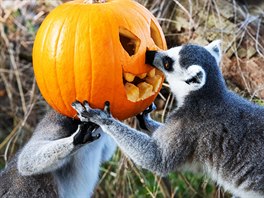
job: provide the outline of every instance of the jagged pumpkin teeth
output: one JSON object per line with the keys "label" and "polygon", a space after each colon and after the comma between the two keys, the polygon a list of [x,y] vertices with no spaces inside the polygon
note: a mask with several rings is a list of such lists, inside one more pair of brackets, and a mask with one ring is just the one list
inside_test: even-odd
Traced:
{"label": "jagged pumpkin teeth", "polygon": [[127,95],[127,99],[132,102],[138,102],[145,99],[150,97],[156,93],[159,89],[162,83],[162,75],[159,71],[154,68],[153,69],[146,73],[140,74],[141,75],[136,75],[126,72],[123,73],[125,81],[125,90]]}
{"label": "jagged pumpkin teeth", "polygon": [[139,92],[139,98],[142,99],[148,98],[148,97],[152,95],[153,86],[145,82],[140,83],[138,84]]}
{"label": "jagged pumpkin teeth", "polygon": [[132,83],[128,83],[128,81],[125,85],[125,88],[128,100],[133,101],[131,102],[136,102],[138,100],[139,96],[139,88],[133,84]]}
{"label": "jagged pumpkin teeth", "polygon": [[162,81],[162,77],[159,75],[157,75],[153,77],[148,77],[146,78],[146,82],[152,85],[153,86],[153,90],[154,92],[158,91],[160,85]]}
{"label": "jagged pumpkin teeth", "polygon": [[135,77],[136,76],[130,73],[124,73],[124,77],[126,81],[131,82],[134,80]]}
{"label": "jagged pumpkin teeth", "polygon": [[142,73],[144,74],[137,75],[140,79],[144,79],[147,75],[147,73]]}
{"label": "jagged pumpkin teeth", "polygon": [[155,69],[154,67],[151,71],[150,69],[150,73],[149,71],[147,75],[150,77],[154,77],[156,72],[155,73]]}

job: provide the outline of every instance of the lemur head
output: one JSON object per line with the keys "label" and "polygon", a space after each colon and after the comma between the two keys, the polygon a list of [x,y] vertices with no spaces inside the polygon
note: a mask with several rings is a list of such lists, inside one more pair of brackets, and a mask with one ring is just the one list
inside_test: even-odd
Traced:
{"label": "lemur head", "polygon": [[216,40],[206,46],[201,46],[189,44],[177,47],[172,48],[166,51],[148,51],[146,54],[146,63],[154,66],[161,70],[164,73],[172,91],[176,97],[179,106],[183,105],[184,102],[187,96],[203,96],[206,94],[215,94],[220,93],[224,85],[224,82],[219,69],[219,65],[221,58],[221,54],[220,41]]}

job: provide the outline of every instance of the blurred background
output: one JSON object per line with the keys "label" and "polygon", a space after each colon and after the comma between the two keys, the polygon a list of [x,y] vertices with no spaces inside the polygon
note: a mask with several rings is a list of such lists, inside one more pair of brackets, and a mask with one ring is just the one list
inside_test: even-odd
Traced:
{"label": "blurred background", "polygon": [[[166,37],[168,47],[181,45],[188,42],[200,44],[206,44],[216,39],[222,39],[223,58],[221,68],[229,88],[246,98],[262,105],[264,96],[264,1],[222,0],[137,0],[150,10],[157,18],[161,25]],[[40,94],[34,78],[32,66],[32,48],[35,36],[39,26],[45,17],[53,8],[67,1],[53,0],[0,0],[0,169],[4,168],[7,162],[17,150],[21,148],[30,137],[36,125],[49,108]],[[137,167],[118,150],[111,161],[102,166],[98,186],[94,193],[94,197],[193,197],[231,197],[205,176],[195,174],[178,172],[169,174],[169,176],[162,178]],[[158,108],[152,115],[155,119],[163,122],[169,112],[175,105],[175,100],[165,82],[160,94],[155,101]],[[136,121],[133,117],[124,122],[136,128]]]}

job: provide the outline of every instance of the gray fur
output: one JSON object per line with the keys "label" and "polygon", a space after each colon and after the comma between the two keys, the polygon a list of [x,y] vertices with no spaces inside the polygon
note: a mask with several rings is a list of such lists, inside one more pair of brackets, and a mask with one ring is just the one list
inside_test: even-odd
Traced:
{"label": "gray fur", "polygon": [[101,133],[101,137],[97,140],[88,144],[74,146],[73,143],[74,136],[78,133],[80,121],[74,120],[58,114],[51,110],[39,124],[28,143],[24,147],[8,164],[6,169],[0,173],[1,182],[0,183],[0,197],[10,198],[21,197],[25,198],[38,197],[61,197],[65,198],[82,197],[87,197],[91,196],[94,188],[98,179],[100,164],[110,158],[114,152],[116,146],[112,139],[99,128],[95,133]]}
{"label": "gray fur", "polygon": [[[84,108],[76,108],[81,120],[91,121],[101,126],[103,130],[112,136],[122,150],[137,164],[147,169],[162,175],[165,175],[172,171],[183,168],[187,165],[201,165],[206,173],[216,182],[226,190],[241,198],[264,197],[264,108],[251,103],[229,91],[228,91],[218,66],[220,58],[220,48],[216,50],[219,43],[212,43],[205,47],[194,45],[187,45],[166,51],[158,53],[158,61],[147,61],[150,62],[157,62],[160,64],[156,66],[164,72],[169,83],[172,91],[177,99],[181,100],[180,105],[171,114],[164,125],[160,127],[150,136],[129,127],[110,116],[106,112],[96,109],[92,109],[86,105]],[[161,60],[165,56],[169,56],[172,60],[172,67],[168,71],[162,67]],[[203,72],[203,81],[189,80],[201,71]]]}

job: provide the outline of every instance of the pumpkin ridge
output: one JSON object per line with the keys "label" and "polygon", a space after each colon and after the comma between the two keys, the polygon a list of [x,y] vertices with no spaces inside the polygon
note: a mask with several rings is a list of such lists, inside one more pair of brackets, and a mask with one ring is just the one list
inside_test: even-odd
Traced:
{"label": "pumpkin ridge", "polygon": [[[151,13],[150,14],[143,5],[139,4],[137,7],[136,5],[134,11],[138,13],[141,17],[145,18],[145,19],[149,26],[149,30],[151,27],[151,22],[153,22],[156,27],[156,28],[160,30],[160,29],[157,25],[155,21],[156,20],[152,20],[156,17]],[[167,48],[167,47],[162,41],[162,45],[161,47],[163,48]],[[159,34],[160,39],[164,40],[163,39],[166,41],[165,38],[162,38],[162,35]],[[154,40],[155,46],[156,44]],[[160,49],[160,46],[156,45],[159,47]],[[144,11],[144,13],[141,12]],[[152,39],[153,41],[153,38]]]}
{"label": "pumpkin ridge", "polygon": [[[135,32],[133,32],[130,30],[134,28],[130,28],[134,26],[133,24],[131,25],[132,24],[128,21],[127,17],[123,17],[123,19],[128,27],[129,28],[125,28],[128,30],[133,34],[139,38],[139,36],[135,35]],[[139,24],[138,20],[133,20],[133,23],[137,22],[136,23],[140,26],[139,30],[140,28],[140,32],[141,36],[143,33],[145,41],[146,41],[146,38],[144,32],[142,32],[142,27],[140,23]],[[134,10],[133,9],[129,9],[127,10],[126,11],[124,15],[126,15],[124,16],[128,15],[127,13],[131,13],[129,15],[132,15],[133,17],[133,13],[136,13],[132,11]],[[140,45],[137,51],[138,54],[140,50],[139,50],[142,45],[143,45],[142,40],[141,38],[140,41]],[[126,51],[125,56],[127,56],[132,59],[134,58],[132,57],[131,57]],[[122,4],[118,4],[115,6],[119,6],[122,11]],[[127,61],[124,65],[126,68],[128,64],[128,63]],[[132,3],[131,7],[138,7],[133,4]],[[109,9],[111,8],[113,7],[109,7]],[[138,68],[139,70],[141,69],[139,68]],[[121,27],[123,26],[118,26]],[[145,17],[144,18],[145,20]],[[138,71],[137,72],[138,74]]]}
{"label": "pumpkin ridge", "polygon": [[[109,6],[108,8],[110,11],[112,18],[111,16],[112,20],[114,18],[116,22],[116,15],[113,13],[115,13],[112,8],[112,7]],[[111,101],[116,101],[116,92],[113,88],[112,90],[112,95],[111,93],[112,98],[111,98],[112,100]],[[112,34],[110,35],[113,35],[113,26],[112,28],[113,21],[110,21],[110,17],[108,17],[108,22],[111,26],[111,32]],[[116,65],[117,61],[116,56],[112,57],[114,58],[114,61],[112,61],[116,64],[114,66]],[[114,79],[114,85],[116,85],[116,81],[117,81],[115,77]],[[113,108],[115,108],[115,103],[113,102]],[[111,41],[112,45],[113,43],[113,38]],[[115,52],[115,48],[113,47],[112,48]],[[123,73],[123,67],[121,72]],[[117,94],[120,95],[120,93]],[[114,46],[113,44],[112,46]],[[114,67],[113,69],[115,69]]]}
{"label": "pumpkin ridge", "polygon": [[[126,24],[129,28],[125,28],[128,29],[130,32],[131,30],[131,25],[129,21],[128,21],[126,17],[123,17],[124,20]],[[136,21],[139,26],[140,24],[140,32],[142,35],[142,29],[141,24],[138,23],[138,20],[134,20],[133,22],[135,22]],[[111,18],[115,18],[118,22],[119,18],[114,14],[112,14],[113,17]],[[111,10],[112,13],[114,13],[113,8],[109,6],[109,8],[107,9]],[[135,111],[137,108],[137,106],[133,106],[135,107],[130,110]],[[122,67],[122,76],[124,72],[124,70],[123,65]],[[123,84],[123,87],[122,87],[125,94],[125,88]],[[122,10],[122,6],[120,6],[119,4],[115,5],[121,7],[121,8]],[[127,12],[131,13],[130,10],[127,10]],[[129,56],[130,55],[126,52],[127,54],[125,55]],[[142,44],[142,39],[140,44],[141,46]],[[119,28],[121,27],[123,26],[119,26]],[[125,96],[126,97],[127,97],[126,93]],[[115,108],[114,106],[111,108]],[[130,33],[134,34],[133,32]],[[115,105],[115,104],[116,103],[112,104]],[[122,107],[122,105],[119,106]],[[132,58],[131,56],[130,58]],[[126,62],[125,64],[127,64]],[[123,114],[122,116],[124,116]],[[121,46],[121,43],[120,44]],[[140,46],[139,47],[140,49]]]}
{"label": "pumpkin ridge", "polygon": [[[90,82],[92,83],[89,83],[90,88],[89,89],[90,91],[88,92],[90,92],[88,101],[91,103],[91,99],[93,94],[92,93],[93,90],[92,89],[93,80],[94,80],[92,73],[93,74],[92,54],[92,47],[91,43],[93,42],[89,42],[89,46],[90,52],[89,54],[90,58],[89,57],[90,63],[90,71],[89,73],[91,77],[91,81]],[[89,26],[89,41],[92,41],[92,36],[91,29],[92,29],[91,25],[90,25]],[[91,12],[89,12],[89,18],[88,16],[89,22],[89,24],[88,22],[89,25],[91,21],[91,17],[90,19]]]}
{"label": "pumpkin ridge", "polygon": [[[130,30],[131,28],[131,26],[126,17],[124,17],[124,20],[129,28],[127,29]],[[127,55],[129,56],[128,52]]]}
{"label": "pumpkin ridge", "polygon": [[[155,19],[155,17],[152,13],[148,13],[148,9],[147,11],[146,8],[144,6],[140,5],[138,5],[142,7],[142,10],[144,10],[144,14],[137,9],[135,10],[143,17],[144,17],[149,24],[149,30],[151,27],[151,23],[155,23],[154,24],[158,30],[160,30],[159,26],[156,23],[154,19]],[[162,42],[162,48],[167,49],[166,41],[165,37],[163,38],[162,37],[162,36],[163,35],[159,34],[160,39],[162,39],[162,41],[164,38],[165,43],[164,45],[164,42]],[[146,16],[147,15],[149,15],[150,21],[149,20]],[[153,40],[155,44],[156,45],[155,41],[153,39],[152,37],[152,41]],[[157,19],[158,21],[158,18]],[[150,33],[151,35],[151,32]]]}
{"label": "pumpkin ridge", "polygon": [[[149,22],[148,19],[150,15],[150,18],[152,18],[151,14],[149,14],[149,13],[144,6],[140,4],[136,6],[133,4],[130,5],[133,6],[133,7],[138,14],[142,17],[148,22]],[[144,14],[141,12],[144,11]]]}
{"label": "pumpkin ridge", "polygon": [[[148,25],[148,19],[140,12],[139,11],[137,6],[134,7],[136,7],[133,11],[132,9],[128,11],[130,11],[133,15],[133,13],[137,13],[139,15],[143,18],[144,18],[147,25]],[[143,21],[139,21],[137,20],[138,25],[140,26],[140,30],[141,32],[144,36],[145,40],[146,43],[147,41],[147,40],[146,33],[145,35],[143,30],[144,26],[145,25],[141,22]],[[142,7],[141,10],[142,12]]]}
{"label": "pumpkin ridge", "polygon": [[[143,28],[144,28],[142,23],[138,20],[133,21],[136,22],[140,28],[139,27],[140,34],[144,35],[145,42],[147,42],[146,34],[144,34]],[[133,10],[132,9],[128,11],[131,13],[132,16],[135,12],[136,11],[137,14],[139,12],[136,10],[135,11]],[[141,47],[143,45],[142,42],[142,38],[141,41],[141,45],[140,43]]]}
{"label": "pumpkin ridge", "polygon": [[[76,92],[77,88],[76,84],[76,80],[75,76],[77,76],[75,65],[75,61],[76,57],[75,55],[77,42],[76,43],[76,39],[77,31],[76,31],[75,30],[74,38],[74,42],[73,57],[73,71],[74,75],[73,75],[74,91],[74,97],[76,101],[77,97],[77,93]],[[77,6],[81,8],[77,9],[79,10],[79,14],[76,21],[78,22],[80,18],[81,14],[81,10],[83,9],[79,6]],[[77,28],[79,25],[79,23],[76,23],[76,27],[75,29],[77,30]],[[72,102],[74,102],[73,100]]]}
{"label": "pumpkin ridge", "polygon": [[59,31],[57,41],[56,39],[55,49],[55,53],[54,55],[55,59],[54,64],[55,70],[54,68],[56,78],[56,82],[58,86],[57,85],[60,94],[59,94],[62,99],[63,104],[67,110],[67,112],[71,112],[71,110],[69,110],[67,105],[66,104],[64,99],[59,85],[60,85],[59,81],[58,80],[59,76],[58,75],[57,58],[57,49],[58,43],[61,37],[61,32],[64,27],[65,23],[67,19],[68,18],[65,18],[61,26]]}
{"label": "pumpkin ridge", "polygon": [[[49,96],[50,94],[50,92],[48,88],[47,83],[45,79],[44,75],[39,75],[42,77],[44,84],[45,90],[47,90],[43,92],[46,92]],[[50,104],[53,108],[59,112],[60,112],[59,108],[56,105],[56,104],[50,96],[49,98],[49,103],[53,103],[51,104]],[[41,47],[40,51],[41,53],[41,58],[43,53],[43,49],[45,45],[42,44]],[[50,24],[48,24],[47,32],[49,32],[52,24],[51,22]],[[42,41],[43,43],[46,39],[48,34],[46,33],[45,32],[44,37]],[[39,69],[40,69],[43,74],[44,72],[44,71],[42,67],[39,67]]]}
{"label": "pumpkin ridge", "polygon": [[[110,96],[111,94],[111,99],[108,99],[108,101],[115,101],[115,93],[114,89],[111,89],[112,94],[111,92]],[[110,24],[112,24],[110,20],[110,18],[109,16],[107,21],[109,25],[111,31],[111,35],[113,35],[112,25]],[[113,39],[111,39],[111,46],[113,51],[115,51],[113,43]],[[117,61],[116,60],[116,56],[113,56],[113,62],[115,63],[114,66],[115,66]],[[114,86],[116,83],[116,78],[114,78]],[[109,10],[111,11],[111,15],[113,16],[112,10],[110,8]],[[115,69],[114,67],[113,70]],[[108,13],[109,15],[109,12]]]}
{"label": "pumpkin ridge", "polygon": [[[97,28],[93,28],[89,31],[90,35],[90,47],[91,51],[90,56],[91,73],[92,79],[91,77],[90,90],[90,96],[89,103],[90,101],[91,105],[95,105],[97,104],[102,108],[104,104],[105,101],[102,102],[101,99],[97,99],[94,97],[91,96],[98,94],[100,91],[97,86],[98,82],[99,82],[97,78],[94,77],[98,71],[98,65],[96,61],[98,52],[97,51],[95,46],[97,46],[97,44],[93,38],[94,33],[95,34],[98,34],[97,30],[99,30]],[[89,21],[90,20],[94,19],[95,21],[99,18],[102,18],[102,15],[95,15],[93,14],[97,12],[100,13],[104,13],[103,18],[104,16],[103,23],[109,22],[108,21],[106,15],[107,17],[109,13],[108,9],[105,9],[104,11],[104,7],[100,7],[98,6],[96,10],[92,10],[94,11],[89,13],[96,18],[89,17]],[[102,80],[101,86],[104,91],[104,87],[102,85],[104,84]],[[106,99],[104,95],[103,97],[104,99],[108,100],[110,99]],[[113,69],[114,72],[115,68],[115,66]],[[108,94],[109,90],[109,88],[107,91]],[[108,70],[109,68],[109,64],[108,66]],[[108,49],[107,49],[107,50],[111,51]],[[111,74],[110,72],[109,76]],[[108,81],[107,84],[109,84]],[[111,14],[110,17],[111,19]],[[109,35],[108,38],[109,40]]]}
{"label": "pumpkin ridge", "polygon": [[[146,22],[147,26],[150,26],[150,22],[148,18],[152,18],[149,13],[146,13],[145,11],[145,7],[140,5],[136,6],[133,7],[135,8],[128,11],[131,11],[132,15],[133,13],[137,13],[140,16],[145,19],[145,24]],[[144,25],[141,20],[139,21],[137,21],[139,26],[141,27],[140,30],[144,36],[146,44],[148,42],[148,38],[146,37],[149,35],[144,34],[143,27],[144,29]],[[146,15],[150,16],[151,17],[146,17]],[[142,11],[143,9],[144,13],[143,15]]]}
{"label": "pumpkin ridge", "polygon": [[[138,53],[140,46],[141,48],[142,43],[142,39],[141,38],[140,42],[141,40],[140,45],[138,49],[137,52]],[[139,25],[138,20],[134,20],[136,21],[132,21],[138,24],[139,26],[140,24]],[[139,30],[140,28],[140,34],[142,34],[142,29],[140,26]],[[129,27],[131,27],[131,25],[128,21],[127,23],[129,24]],[[136,57],[134,56],[135,54],[131,56],[131,59],[133,59],[133,56]],[[129,12],[131,10],[127,11]],[[128,20],[126,19],[125,19],[126,21]],[[132,12],[130,12],[130,13],[131,13]],[[133,32],[133,34],[134,34],[134,33]],[[137,35],[137,37],[138,37],[138,36]]]}
{"label": "pumpkin ridge", "polygon": [[[115,7],[121,8],[122,10],[122,6],[118,5],[120,4],[116,4],[112,6],[110,6],[108,7],[109,11],[110,9],[112,14],[112,20],[114,17],[115,21],[119,21],[119,20],[116,15],[115,13],[114,15],[115,11]],[[125,91],[124,87],[123,86],[123,76],[124,70],[123,66],[125,66],[120,62],[122,68],[121,69],[121,73],[122,89],[124,97],[127,97]],[[116,99],[116,97],[119,101],[120,95],[122,93],[116,93],[116,90],[113,95],[114,102]],[[123,17],[124,20],[127,25],[130,26],[126,18],[127,17]],[[116,103],[115,103],[111,105],[114,110],[115,108]],[[123,106],[123,104],[119,103],[120,107],[118,108],[122,108]],[[120,41],[119,42],[119,43],[122,48]],[[115,59],[116,61],[116,57],[114,57]],[[125,55],[129,56],[128,54]],[[117,35],[118,37],[120,36],[118,35]],[[127,64],[127,63],[128,62],[124,63]],[[115,81],[116,83],[116,78]],[[120,26],[119,27],[120,29]],[[119,38],[118,39],[119,41]]]}

